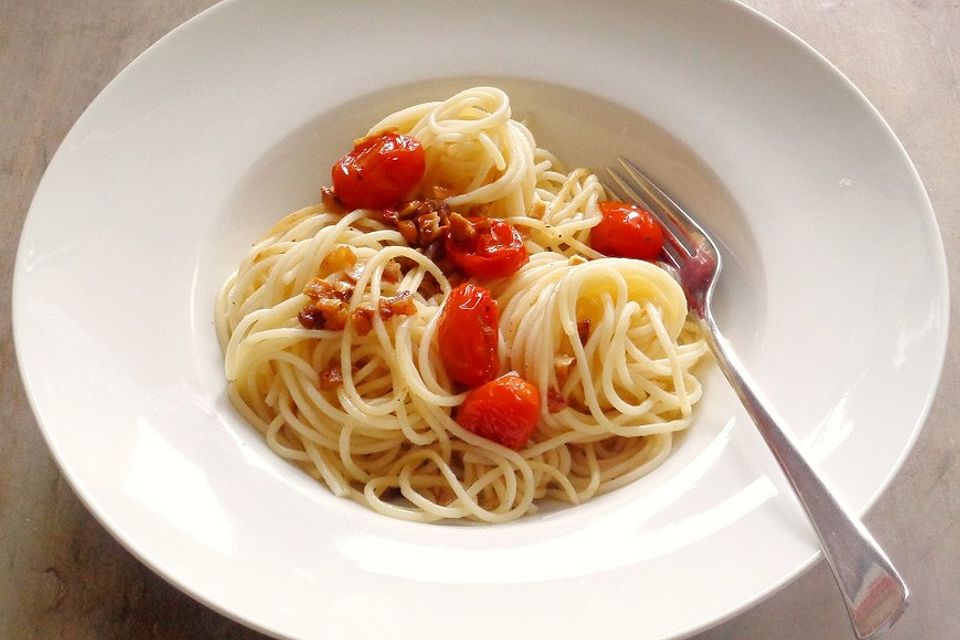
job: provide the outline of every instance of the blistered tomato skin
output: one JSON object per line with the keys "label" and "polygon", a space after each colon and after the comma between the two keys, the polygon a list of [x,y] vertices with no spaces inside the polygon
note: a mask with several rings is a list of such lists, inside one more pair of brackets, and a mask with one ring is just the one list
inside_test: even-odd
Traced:
{"label": "blistered tomato skin", "polygon": [[510,373],[487,383],[469,392],[458,411],[456,419],[461,426],[475,434],[514,450],[520,450],[525,446],[534,432],[540,415],[541,405],[540,394],[535,386],[514,373]]}
{"label": "blistered tomato skin", "polygon": [[471,218],[470,221],[477,231],[469,241],[457,242],[449,235],[446,240],[446,252],[451,261],[465,272],[468,276],[481,279],[490,279],[510,276],[518,270],[529,260],[521,235],[513,226],[503,220],[495,219]]}
{"label": "blistered tomato skin", "polygon": [[440,356],[446,372],[453,381],[468,387],[476,387],[495,378],[499,369],[498,345],[499,330],[497,305],[489,291],[480,286],[465,282],[451,292],[442,310],[438,328],[438,343]]}
{"label": "blistered tomato skin", "polygon": [[388,132],[362,139],[351,151],[343,155],[332,167],[331,173],[335,195],[346,209],[383,209],[400,204],[422,178],[425,170],[425,153],[419,141],[412,137]]}
{"label": "blistered tomato skin", "polygon": [[664,242],[663,231],[660,225],[648,211],[629,203],[614,201],[602,201],[599,205],[602,221],[591,229],[589,242],[591,247],[606,256],[630,258],[654,261],[660,256]]}

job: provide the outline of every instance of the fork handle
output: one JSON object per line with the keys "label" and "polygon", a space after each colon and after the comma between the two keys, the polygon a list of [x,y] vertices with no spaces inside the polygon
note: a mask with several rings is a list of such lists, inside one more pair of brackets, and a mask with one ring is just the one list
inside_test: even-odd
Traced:
{"label": "fork handle", "polygon": [[907,607],[909,589],[879,546],[859,521],[848,514],[796,447],[780,425],[782,421],[762,396],[711,317],[699,319],[705,338],[717,359],[721,369],[763,437],[797,496],[820,540],[824,554],[840,588],[856,635],[861,639],[876,638],[896,622]]}

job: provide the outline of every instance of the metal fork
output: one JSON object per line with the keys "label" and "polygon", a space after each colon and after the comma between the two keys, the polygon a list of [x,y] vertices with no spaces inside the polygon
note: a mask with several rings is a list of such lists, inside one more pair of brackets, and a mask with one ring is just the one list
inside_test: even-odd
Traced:
{"label": "metal fork", "polygon": [[665,262],[674,267],[688,299],[688,304],[718,362],[721,369],[759,430],[797,496],[820,540],[824,554],[840,588],[856,636],[861,639],[876,638],[896,622],[907,607],[908,588],[885,554],[860,522],[845,511],[784,431],[783,422],[760,392],[716,324],[711,311],[711,299],[721,268],[721,256],[714,241],[701,226],[631,162],[621,157],[618,168],[607,168],[618,188],[605,187],[608,191],[642,206],[659,218],[666,241],[662,255]]}

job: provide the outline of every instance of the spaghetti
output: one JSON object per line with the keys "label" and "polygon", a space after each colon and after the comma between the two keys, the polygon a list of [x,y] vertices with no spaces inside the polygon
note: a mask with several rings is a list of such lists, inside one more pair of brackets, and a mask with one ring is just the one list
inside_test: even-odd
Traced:
{"label": "spaghetti", "polygon": [[[387,131],[411,137],[422,145],[424,173],[406,199],[421,203],[432,197],[455,234],[457,220],[505,221],[521,238],[525,262],[511,275],[481,281],[499,309],[499,332],[494,335],[496,370],[513,371],[535,389],[541,401],[532,436],[515,450],[465,427],[458,421],[469,393],[449,375],[437,342],[443,306],[464,274],[451,266],[441,244],[426,245],[426,226],[411,231],[390,211],[343,207],[328,190],[323,203],[286,215],[254,245],[224,286],[216,304],[216,325],[224,352],[230,399],[245,419],[264,435],[270,448],[325,483],[336,495],[349,497],[387,516],[426,522],[449,518],[503,523],[535,511],[544,499],[576,504],[642,476],[661,463],[670,452],[673,434],[688,427],[702,388],[691,370],[708,350],[694,323],[688,321],[684,292],[667,272],[649,261],[604,256],[589,244],[606,193],[595,175],[581,168],[565,174],[552,154],[536,147],[531,131],[511,117],[509,99],[500,89],[482,87],[396,112],[372,127],[367,137]],[[302,318],[305,310],[326,314],[315,325]]]}

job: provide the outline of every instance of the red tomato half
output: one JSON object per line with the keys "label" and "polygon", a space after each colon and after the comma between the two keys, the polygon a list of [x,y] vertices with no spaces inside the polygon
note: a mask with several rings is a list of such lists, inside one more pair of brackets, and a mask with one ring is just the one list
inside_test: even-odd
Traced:
{"label": "red tomato half", "polygon": [[635,205],[616,201],[603,201],[598,204],[602,218],[599,224],[593,227],[590,234],[590,244],[592,248],[608,256],[641,259],[651,261],[656,260],[661,252],[664,240],[662,228],[649,212]]}
{"label": "red tomato half", "polygon": [[382,209],[399,204],[420,181],[425,171],[425,153],[419,141],[412,137],[387,132],[361,140],[350,152],[343,155],[332,167],[332,180],[335,193],[346,209]]}
{"label": "red tomato half", "polygon": [[540,396],[536,386],[514,374],[510,373],[470,391],[458,411],[456,419],[458,423],[470,432],[515,450],[521,449],[528,441],[535,429],[540,413]]}
{"label": "red tomato half", "polygon": [[478,386],[496,377],[499,367],[498,348],[499,330],[496,302],[485,288],[466,283],[453,290],[445,303],[438,325],[438,342],[441,359],[448,376],[456,382],[469,387]]}
{"label": "red tomato half", "polygon": [[471,277],[490,279],[509,276],[516,272],[520,267],[528,261],[528,255],[519,232],[509,224],[498,219],[471,218],[471,222],[475,224],[476,232],[473,238],[465,242],[456,242],[448,235],[446,242],[446,251],[452,262],[459,267]]}

